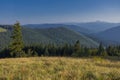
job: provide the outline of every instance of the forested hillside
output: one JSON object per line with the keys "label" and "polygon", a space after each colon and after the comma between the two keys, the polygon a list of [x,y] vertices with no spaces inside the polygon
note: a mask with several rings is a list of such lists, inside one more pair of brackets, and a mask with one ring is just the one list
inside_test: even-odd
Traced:
{"label": "forested hillside", "polygon": [[[24,27],[22,28],[23,38],[26,45],[39,44],[41,43],[46,44],[50,43],[59,44],[68,43],[72,44],[76,42],[76,40],[79,40],[82,46],[91,47],[97,47],[98,45],[98,43],[87,37],[72,30],[70,30],[67,28],[62,27],[54,28],[39,29],[33,28],[26,28]],[[7,32],[1,32],[0,35],[0,44],[3,48],[3,46],[7,46],[9,44],[11,32],[12,32],[12,26],[1,26],[2,28],[7,29]]]}
{"label": "forested hillside", "polygon": [[83,27],[77,25],[71,24],[26,24],[28,25],[23,25],[24,27],[33,28],[37,28],[41,29],[52,28],[64,27],[75,31],[83,34],[88,34],[92,33],[92,31]]}
{"label": "forested hillside", "polygon": [[114,27],[101,32],[94,34],[95,37],[99,40],[108,45],[119,45],[120,43],[120,26],[116,26],[118,27]]}

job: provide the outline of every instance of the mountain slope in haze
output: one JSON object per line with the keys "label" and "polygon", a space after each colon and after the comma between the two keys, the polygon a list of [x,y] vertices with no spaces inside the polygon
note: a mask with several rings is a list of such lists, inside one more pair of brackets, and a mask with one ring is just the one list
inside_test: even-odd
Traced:
{"label": "mountain slope in haze", "polygon": [[94,22],[90,22],[80,23],[68,23],[54,24],[30,24],[24,25],[25,27],[38,28],[50,28],[53,27],[51,28],[56,27],[66,27],[75,31],[85,34],[97,33],[111,28],[117,26],[119,26],[120,24],[120,23],[113,23],[98,21]]}
{"label": "mountain slope in haze", "polygon": [[101,32],[94,35],[96,36],[96,37],[104,42],[109,42],[109,44],[120,44],[120,26],[118,26],[113,28],[112,28]]}
{"label": "mountain slope in haze", "polygon": [[64,27],[75,31],[81,33],[85,34],[89,34],[93,32],[92,31],[82,27],[76,25],[72,25],[71,23],[71,25],[63,24],[26,24],[28,25],[23,25],[24,27],[33,28],[38,28],[42,29],[51,28]]}
{"label": "mountain slope in haze", "polygon": [[[43,29],[27,28],[23,28],[22,30],[23,34],[23,38],[25,42],[26,46],[28,44],[38,44],[42,43],[46,44],[51,43],[59,44],[68,43],[72,44],[76,42],[76,40],[80,40],[82,46],[91,47],[98,47],[98,43],[87,37],[83,35],[73,31],[73,30],[68,29],[63,27],[59,27],[57,28],[51,28]],[[1,41],[0,39],[1,45],[3,42],[5,46],[5,42],[6,43],[7,43],[6,45],[9,44],[10,38],[11,30],[8,29],[8,31],[3,33],[0,33]]]}
{"label": "mountain slope in haze", "polygon": [[[71,44],[76,42],[76,40],[80,40],[81,44],[81,45],[89,47],[97,47],[98,45],[98,43],[87,37],[72,30],[70,30],[66,28],[62,27],[57,27],[59,28],[53,28],[39,29],[33,28],[35,29],[25,28],[23,30],[23,34],[25,34],[24,37],[25,40],[27,40],[26,43],[29,39],[33,44],[35,40],[38,44],[39,42],[46,43],[56,43],[58,44],[69,43]],[[30,35],[31,33],[32,35],[32,36]]]}
{"label": "mountain slope in haze", "polygon": [[93,33],[97,33],[111,28],[117,26],[119,26],[120,24],[120,23],[110,23],[106,22],[96,21],[97,22],[93,22],[79,23],[74,24],[77,25],[92,31]]}

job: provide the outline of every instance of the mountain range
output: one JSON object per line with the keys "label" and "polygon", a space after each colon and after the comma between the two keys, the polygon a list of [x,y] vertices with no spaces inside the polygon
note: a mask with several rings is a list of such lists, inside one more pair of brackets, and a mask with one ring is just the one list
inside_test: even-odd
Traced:
{"label": "mountain range", "polygon": [[60,23],[56,24],[58,23],[52,24],[30,24],[22,25],[26,27],[37,28],[49,28],[53,27],[51,28],[58,27],[65,27],[79,32],[85,34],[98,33],[106,30],[117,26],[120,26],[120,23],[114,23],[99,21],[95,21],[97,22],[88,22],[84,23],[86,22],[82,23]]}
{"label": "mountain range", "polygon": [[120,38],[118,35],[120,34],[120,30],[115,26],[120,26],[120,23],[114,23],[99,21],[95,21],[97,22],[93,22],[79,23],[69,23],[53,24],[32,24],[24,25],[25,27],[38,28],[49,28],[53,27],[51,28],[61,27],[59,26],[65,27],[72,30],[76,32],[80,32],[79,33],[84,35],[95,40],[95,41],[104,43],[105,45],[118,44],[119,44],[120,40],[119,38]]}
{"label": "mountain range", "polygon": [[118,27],[114,27],[106,30],[98,33],[94,35],[97,37],[95,38],[97,38],[103,42],[111,45],[114,44],[118,44],[119,46],[120,42],[120,26],[116,26]]}
{"label": "mountain range", "polygon": [[[71,24],[73,24],[89,30],[92,31],[92,33],[97,33],[102,31],[104,31],[108,29],[118,26],[120,25],[120,23],[110,23],[110,22],[104,22],[104,21],[95,21],[95,22],[84,22],[84,23],[71,23]],[[69,24],[70,24],[70,23]]]}
{"label": "mountain range", "polygon": [[64,27],[75,31],[81,33],[85,34],[89,34],[93,32],[92,31],[83,27],[81,27],[77,25],[74,25],[70,24],[72,25],[68,24],[28,24],[26,25],[22,25],[25,27],[31,28],[35,28],[42,29],[51,28]]}
{"label": "mountain range", "polygon": [[[72,44],[75,43],[76,40],[80,40],[81,44],[81,45],[89,47],[97,47],[101,41],[103,43],[106,45],[120,44],[120,38],[119,36],[120,32],[120,28],[119,23],[112,23],[104,22],[96,21],[98,22],[81,23],[71,23],[49,24],[32,24],[22,25],[23,27],[22,26],[23,37],[25,44],[37,44],[42,43],[46,44],[51,43],[59,44],[68,43]],[[0,25],[0,38],[1,36],[0,43],[1,45],[5,45],[9,43],[10,39],[9,37],[10,37],[12,30],[12,25]]]}
{"label": "mountain range", "polygon": [[[67,43],[72,44],[76,42],[78,40],[82,43],[79,43],[83,46],[88,47],[98,47],[99,44],[95,41],[84,35],[74,31],[70,29],[64,27],[50,28],[41,28],[43,29],[33,28],[23,27],[22,30],[23,35],[23,39],[26,45],[37,44],[47,44],[51,43],[56,44],[63,44]],[[6,27],[1,27],[7,30],[7,32],[1,32],[0,35],[1,39],[0,40],[0,44],[6,46],[9,44],[10,40],[10,38],[12,30],[11,27],[12,29],[11,25],[9,28],[5,26]]]}

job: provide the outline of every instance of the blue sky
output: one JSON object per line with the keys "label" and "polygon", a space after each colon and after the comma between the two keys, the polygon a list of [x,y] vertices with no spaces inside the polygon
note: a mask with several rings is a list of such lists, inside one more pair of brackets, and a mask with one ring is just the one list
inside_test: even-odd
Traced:
{"label": "blue sky", "polygon": [[99,20],[103,21],[112,22],[120,22],[120,0],[0,0],[0,24],[12,24],[16,22],[16,20],[20,21],[23,24],[27,24],[31,23],[32,24],[47,23],[51,23],[68,22],[87,22]]}

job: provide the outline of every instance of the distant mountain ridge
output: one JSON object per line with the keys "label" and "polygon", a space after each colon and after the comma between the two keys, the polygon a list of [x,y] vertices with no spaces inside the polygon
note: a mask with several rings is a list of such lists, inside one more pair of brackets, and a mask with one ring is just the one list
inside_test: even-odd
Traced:
{"label": "distant mountain ridge", "polygon": [[93,33],[96,33],[109,29],[120,25],[120,23],[112,23],[100,21],[95,21],[97,22],[93,22],[81,23],[76,23],[76,25],[83,27],[89,30],[93,31]]}
{"label": "distant mountain ridge", "polygon": [[59,27],[66,27],[73,30],[77,31],[81,33],[87,34],[96,33],[109,29],[113,27],[118,26],[120,25],[120,23],[114,23],[99,21],[95,21],[97,22],[88,22],[74,23],[62,23],[58,24],[60,23],[56,24],[58,23],[52,24],[32,24],[22,25],[26,27],[37,28],[44,28]]}
{"label": "distant mountain ridge", "polygon": [[76,25],[62,24],[26,24],[28,25],[23,25],[24,27],[37,28],[41,28],[39,29],[44,28],[42,29],[48,28],[52,28],[63,27],[76,31],[84,34],[88,34],[92,33],[92,31],[82,27]]}
{"label": "distant mountain ridge", "polygon": [[117,43],[115,44],[120,44],[120,26],[116,26],[118,27],[114,27],[109,29],[96,34],[94,34],[98,37],[97,38],[107,42],[107,41],[112,44]]}

